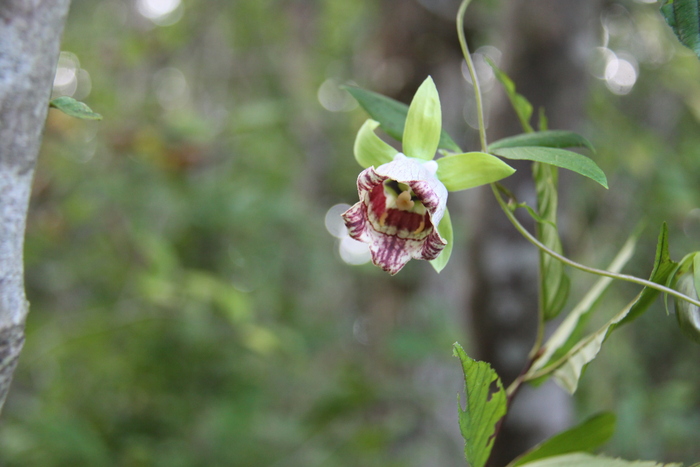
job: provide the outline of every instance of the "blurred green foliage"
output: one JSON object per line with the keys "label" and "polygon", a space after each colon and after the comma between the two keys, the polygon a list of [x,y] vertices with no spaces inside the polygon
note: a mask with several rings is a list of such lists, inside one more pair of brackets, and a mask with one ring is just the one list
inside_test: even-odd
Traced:
{"label": "blurred green foliage", "polygon": [[[382,18],[392,15],[377,1],[293,0],[183,1],[174,24],[159,26],[139,13],[138,3],[124,0],[74,0],[61,49],[75,54],[84,72],[74,95],[105,117],[101,122],[79,121],[51,109],[35,184],[26,241],[27,294],[31,304],[26,343],[0,425],[0,464],[8,466],[373,466],[464,465],[454,396],[464,383],[449,346],[464,335],[462,311],[455,304],[452,263],[437,280],[426,262],[413,262],[393,280],[371,266],[349,267],[338,258],[336,241],[324,229],[325,210],[339,202],[353,202],[358,168],[352,156],[353,137],[366,116],[332,90],[351,79],[378,90],[369,69],[380,54]],[[640,76],[629,94],[614,97],[601,81],[592,82],[587,125],[581,132],[592,140],[611,185],[609,193],[582,182],[568,194],[564,247],[586,263],[604,264],[641,218],[648,222],[647,245],[632,273],[648,276],[659,224],[668,220],[674,260],[699,247],[700,221],[697,176],[700,172],[700,64],[676,43],[653,6],[630,1],[612,5],[603,17],[622,26],[606,46],[638,53]],[[700,460],[696,439],[700,429],[700,380],[694,343],[681,339],[675,323],[659,306],[611,339],[582,380],[578,403],[582,415],[610,408],[618,415],[618,431],[606,452],[627,457],[683,461]],[[454,214],[457,259],[463,253],[467,221]],[[612,308],[636,292],[623,286],[608,299]],[[644,60],[641,50],[661,50]]]}
{"label": "blurred green foliage", "polygon": [[[105,116],[102,122],[85,122],[51,109],[36,178],[26,241],[27,294],[31,304],[26,343],[0,427],[0,464],[6,466],[146,465],[151,466],[403,466],[422,458],[460,459],[462,450],[455,422],[453,439],[441,432],[438,380],[415,384],[416,369],[452,365],[449,345],[460,336],[441,299],[429,301],[412,292],[420,266],[394,284],[371,266],[349,267],[339,260],[337,244],[324,228],[324,212],[336,202],[354,202],[358,169],[352,155],[353,135],[364,117],[360,112],[331,112],[321,105],[318,95],[321,85],[350,101],[336,86],[354,76],[352,59],[376,31],[377,6],[372,1],[185,1],[176,12],[182,17],[172,25],[158,26],[138,12],[143,2],[74,0],[61,49],[76,55],[84,72],[74,95]],[[455,370],[452,394],[458,392],[460,375]]]}

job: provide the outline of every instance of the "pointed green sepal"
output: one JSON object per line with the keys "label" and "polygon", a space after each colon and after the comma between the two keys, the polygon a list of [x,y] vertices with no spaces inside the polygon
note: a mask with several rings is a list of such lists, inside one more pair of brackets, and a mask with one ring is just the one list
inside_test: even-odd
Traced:
{"label": "pointed green sepal", "polygon": [[445,212],[438,226],[438,231],[442,238],[446,239],[447,244],[438,257],[430,262],[436,272],[440,273],[449,261],[452,252],[453,244],[453,231],[449,211],[445,208]]}
{"label": "pointed green sepal", "polygon": [[437,160],[438,166],[437,176],[449,191],[455,191],[467,189],[497,181],[507,177],[514,173],[515,169],[510,166],[497,157],[492,155],[480,152],[471,152],[460,154],[448,155]]}
{"label": "pointed green sepal", "polygon": [[417,91],[409,107],[403,135],[403,152],[409,157],[425,160],[432,160],[437,150],[440,139],[442,123],[441,118],[441,108],[438,93],[432,78],[428,77],[421,85]]}
{"label": "pointed green sepal", "polygon": [[358,132],[354,145],[354,154],[357,161],[363,168],[367,168],[371,166],[378,167],[383,164],[391,162],[398,151],[380,138],[374,131],[379,126],[379,122],[369,118],[362,126]]}
{"label": "pointed green sepal", "polygon": [[[405,123],[408,111],[408,105],[377,93],[357,87],[349,86],[343,86],[342,88],[348,91],[357,101],[364,110],[369,114],[371,118],[379,122],[382,129],[390,136],[398,141],[402,141]],[[440,140],[438,147],[453,152],[462,152],[460,148],[454,141],[446,131],[442,130]]]}

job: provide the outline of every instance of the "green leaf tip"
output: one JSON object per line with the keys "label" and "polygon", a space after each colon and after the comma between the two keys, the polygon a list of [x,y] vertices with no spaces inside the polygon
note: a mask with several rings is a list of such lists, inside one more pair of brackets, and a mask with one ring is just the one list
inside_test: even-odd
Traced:
{"label": "green leaf tip", "polygon": [[62,96],[50,101],[49,106],[57,109],[70,116],[85,120],[102,120],[102,115],[91,110],[91,108],[84,103],[68,96]]}
{"label": "green leaf tip", "polygon": [[660,8],[661,13],[667,23],[672,29],[677,38],[683,45],[691,50],[700,58],[700,5],[698,0],[666,0]]}
{"label": "green leaf tip", "polygon": [[[452,353],[460,359],[465,379],[465,406],[464,410],[459,402],[459,420],[460,430],[465,441],[465,456],[467,461],[473,467],[483,467],[487,462],[494,444],[497,425],[507,412],[507,396],[500,379],[497,374],[487,362],[478,362],[470,358],[459,344],[455,342]],[[496,390],[492,391],[494,383]]]}

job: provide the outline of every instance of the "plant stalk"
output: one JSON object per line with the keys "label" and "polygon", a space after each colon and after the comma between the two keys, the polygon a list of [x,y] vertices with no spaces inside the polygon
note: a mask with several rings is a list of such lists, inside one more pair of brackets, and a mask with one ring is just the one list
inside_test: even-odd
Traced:
{"label": "plant stalk", "polygon": [[616,273],[587,266],[576,262],[552,250],[543,244],[524,227],[517,219],[501,196],[496,184],[492,183],[491,186],[495,196],[500,206],[515,228],[531,243],[544,252],[565,264],[585,272],[597,275],[625,281],[651,288],[688,302],[699,307],[700,307],[700,301],[694,299],[672,289],[648,280],[629,275]]}
{"label": "plant stalk", "polygon": [[459,8],[456,19],[458,36],[464,58],[466,62],[473,85],[477,110],[478,126],[481,149],[482,152],[487,152],[487,144],[483,106],[481,93],[479,84],[471,56],[469,51],[464,33],[464,29],[463,22],[466,9],[472,0],[463,0]]}

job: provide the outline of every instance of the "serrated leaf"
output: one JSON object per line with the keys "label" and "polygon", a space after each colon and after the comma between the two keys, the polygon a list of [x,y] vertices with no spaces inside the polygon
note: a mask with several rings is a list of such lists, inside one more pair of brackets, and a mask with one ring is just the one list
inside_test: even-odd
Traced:
{"label": "serrated leaf", "polygon": [[629,461],[621,459],[602,456],[597,456],[586,453],[574,453],[565,455],[550,457],[525,464],[522,467],[682,467],[681,463],[672,463],[666,464],[653,461]]}
{"label": "serrated leaf", "polygon": [[[538,239],[551,250],[561,254],[563,250],[557,227],[558,187],[558,169],[554,166],[537,162],[532,165],[537,197],[537,207],[538,215],[545,222],[537,222],[536,234]],[[546,320],[550,320],[556,317],[564,307],[569,292],[570,282],[563,263],[544,252],[539,251],[539,261],[540,315]]]}
{"label": "serrated leaf", "polygon": [[502,148],[491,151],[495,154],[509,159],[520,160],[528,160],[546,163],[573,171],[587,177],[608,188],[606,176],[593,160],[589,158],[577,153],[558,148],[536,147],[516,147],[514,148]]}
{"label": "serrated leaf", "polygon": [[[390,136],[399,141],[402,141],[406,119],[409,107],[405,104],[380,94],[357,87],[351,86],[343,86],[357,101],[364,110],[375,120],[379,122],[382,129]],[[443,128],[437,148],[448,150],[454,152],[462,152],[458,145],[452,139]]]}
{"label": "serrated leaf", "polygon": [[448,155],[437,160],[438,167],[437,176],[449,191],[457,191],[467,189],[497,181],[513,174],[516,170],[495,156],[489,154],[478,152],[470,152],[468,153]]}
{"label": "serrated leaf", "polygon": [[424,81],[416,92],[409,107],[406,119],[402,142],[403,146],[403,152],[409,157],[425,160],[432,160],[435,156],[437,150],[441,132],[442,122],[440,102],[438,92],[432,79],[429,75]]}
{"label": "serrated leaf", "polygon": [[357,161],[363,168],[367,168],[371,166],[378,167],[385,163],[391,162],[398,151],[387,143],[379,138],[374,131],[379,125],[378,121],[368,119],[362,126],[358,132],[354,145],[354,154]]}
{"label": "serrated leaf", "polygon": [[[453,350],[454,355],[460,359],[465,377],[465,410],[459,405],[459,424],[462,435],[465,440],[465,456],[471,467],[483,467],[489,458],[495,440],[493,436],[498,422],[505,416],[507,409],[507,401],[506,394],[499,377],[487,362],[478,362],[470,358],[459,344],[455,342]],[[495,383],[496,390],[492,393],[491,386]]]}
{"label": "serrated leaf", "polygon": [[102,120],[103,116],[98,113],[92,111],[86,104],[68,96],[62,96],[50,101],[49,106],[57,109],[70,116],[81,119],[88,120]]}
{"label": "serrated leaf", "polygon": [[507,467],[517,467],[539,459],[577,452],[590,452],[608,441],[614,433],[616,419],[614,413],[606,412],[591,417],[578,425],[552,437],[536,446],[510,463]]}
{"label": "serrated leaf", "polygon": [[448,209],[445,209],[445,212],[438,226],[438,232],[447,242],[447,244],[437,258],[430,261],[431,264],[438,274],[441,272],[449,261],[453,247],[453,232],[452,225]]}
{"label": "serrated leaf", "polygon": [[[602,295],[612,283],[612,279],[607,277],[601,277],[574,308],[569,313],[545,344],[543,353],[534,361],[525,378],[527,380],[538,377],[538,373],[542,374],[552,369],[552,365],[556,364],[579,340],[578,335],[582,330],[589,316]],[[633,235],[625,243],[608,267],[608,271],[618,273],[632,257],[637,243],[637,236]]]}
{"label": "serrated leaf", "polygon": [[514,109],[524,131],[532,133],[533,129],[529,122],[533,112],[533,107],[527,99],[516,91],[516,87],[512,80],[508,77],[506,73],[499,69],[491,59],[486,57],[488,63],[494,71],[496,77],[504,88],[513,108]]}
{"label": "serrated leaf", "polygon": [[[649,280],[659,284],[665,284],[678,264],[671,260],[669,251],[668,236],[668,227],[664,221],[658,238],[654,264],[652,270]],[[617,326],[629,323],[641,315],[651,304],[660,292],[655,289],[646,287],[642,290],[640,299],[635,303],[629,313]]]}
{"label": "serrated leaf", "polygon": [[660,9],[662,15],[677,37],[682,44],[690,49],[700,58],[700,6],[698,0],[666,0]]}
{"label": "serrated leaf", "polygon": [[526,133],[504,138],[494,142],[489,145],[489,150],[517,147],[528,146],[559,148],[580,147],[586,148],[595,151],[591,143],[584,137],[574,132],[562,130],[550,130],[528,133]]}

